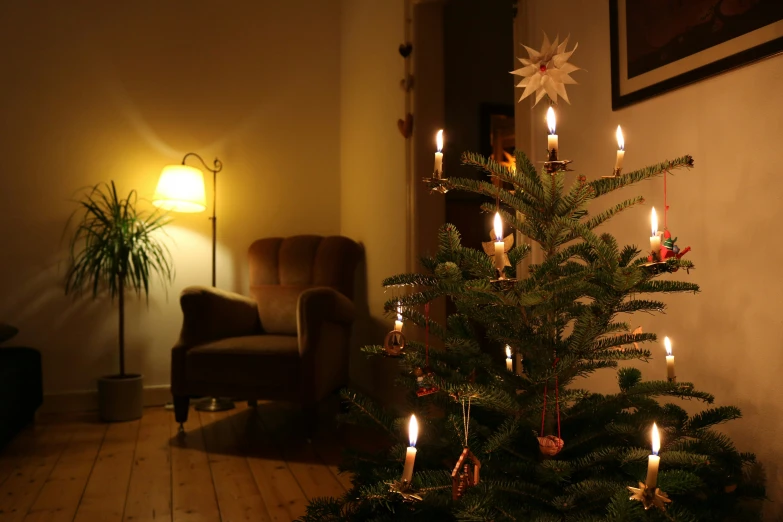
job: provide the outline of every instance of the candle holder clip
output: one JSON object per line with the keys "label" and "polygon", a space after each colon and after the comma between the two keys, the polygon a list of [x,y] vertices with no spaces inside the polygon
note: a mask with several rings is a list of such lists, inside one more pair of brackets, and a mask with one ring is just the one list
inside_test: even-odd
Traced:
{"label": "candle holder clip", "polygon": [[614,168],[613,171],[612,175],[606,176],[602,176],[602,178],[606,179],[610,179],[619,177],[620,176],[622,172],[622,168]]}
{"label": "candle holder clip", "polygon": [[414,502],[423,500],[422,493],[415,490],[410,482],[403,480],[388,483],[390,492],[400,494],[405,502]]}
{"label": "candle holder clip", "polygon": [[544,166],[546,170],[550,174],[554,174],[558,172],[572,171],[568,166],[573,160],[555,160],[553,161],[548,161],[544,162]]}
{"label": "candle holder clip", "polygon": [[643,483],[639,481],[639,487],[635,488],[630,486],[627,488],[632,494],[629,499],[630,500],[642,501],[645,511],[653,507],[665,511],[666,507],[665,504],[673,502],[668,497],[668,495],[657,487],[649,488]]}
{"label": "candle holder clip", "polygon": [[449,190],[447,179],[443,177],[443,171],[437,171],[437,170],[433,172],[432,177],[426,177],[421,179],[428,187],[431,193],[436,193],[446,194]]}
{"label": "candle holder clip", "polygon": [[667,381],[671,383],[677,383],[676,376],[672,376],[674,377],[667,377]]}

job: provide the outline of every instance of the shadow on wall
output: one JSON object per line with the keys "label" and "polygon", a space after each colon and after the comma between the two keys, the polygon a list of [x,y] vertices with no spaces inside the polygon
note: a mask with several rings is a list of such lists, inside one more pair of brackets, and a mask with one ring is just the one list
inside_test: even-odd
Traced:
{"label": "shadow on wall", "polygon": [[[378,318],[371,315],[368,300],[368,284],[366,260],[366,256],[362,255],[362,259],[357,268],[354,286],[354,302],[356,309],[356,319],[354,325],[351,343],[350,372],[350,387],[373,398],[384,405],[394,407],[404,405],[404,395],[402,390],[395,387],[395,381],[400,371],[398,359],[374,356],[370,357],[361,352],[361,347],[367,345],[376,345],[381,344],[389,329],[389,324]],[[360,243],[361,249],[365,250],[364,244]]]}

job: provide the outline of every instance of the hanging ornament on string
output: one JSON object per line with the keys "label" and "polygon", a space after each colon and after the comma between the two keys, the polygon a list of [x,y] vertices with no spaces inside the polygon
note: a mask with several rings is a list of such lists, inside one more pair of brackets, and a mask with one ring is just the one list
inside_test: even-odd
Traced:
{"label": "hanging ornament on string", "polygon": [[405,347],[406,341],[405,337],[402,332],[403,325],[402,318],[402,306],[400,301],[398,301],[397,310],[397,314],[394,329],[387,334],[384,341],[384,349],[387,356],[394,357],[400,357]]}
{"label": "hanging ornament on string", "polygon": [[467,396],[467,412],[465,406],[465,399],[461,396],[460,401],[462,406],[463,420],[465,443],[464,448],[451,474],[452,482],[452,496],[453,500],[457,500],[461,498],[467,489],[478,484],[480,479],[480,472],[481,464],[477,457],[470,451],[468,444],[470,417],[470,411],[471,395]]}
{"label": "hanging ornament on string", "polygon": [[[657,215],[653,207],[651,217],[652,235],[650,239],[651,248],[651,252],[648,258],[649,266],[661,263],[665,264],[667,260],[673,258],[680,259],[692,249],[689,246],[683,249],[676,245],[677,237],[673,238],[668,228],[668,224],[667,220],[669,208],[667,198],[667,177],[668,171],[665,170],[663,175],[664,183],[664,228],[663,232],[658,232],[658,222]],[[676,267],[670,271],[678,271]]]}
{"label": "hanging ornament on string", "polygon": [[417,397],[423,397],[438,392],[439,388],[432,383],[435,374],[429,363],[429,316],[430,304],[426,303],[424,307],[425,313],[425,364],[424,368],[417,367],[414,371],[417,381]]}
{"label": "hanging ornament on string", "polygon": [[[561,436],[561,428],[559,402],[559,386],[557,373],[555,376],[555,402],[557,429],[557,436],[553,435],[544,435],[545,431],[545,425],[547,408],[548,392],[548,379],[545,384],[544,389],[544,395],[541,424],[538,440],[541,453],[549,457],[554,456],[560,452],[564,446],[564,442]],[[553,366],[556,369],[559,358],[555,355],[555,360]]]}

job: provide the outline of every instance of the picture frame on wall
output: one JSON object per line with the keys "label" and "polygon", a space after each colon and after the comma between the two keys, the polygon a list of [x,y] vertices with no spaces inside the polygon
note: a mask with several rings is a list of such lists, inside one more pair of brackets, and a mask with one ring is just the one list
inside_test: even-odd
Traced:
{"label": "picture frame on wall", "polygon": [[783,0],[659,0],[649,1],[627,0],[609,0],[610,16],[612,108],[616,110],[754,61],[783,52]]}

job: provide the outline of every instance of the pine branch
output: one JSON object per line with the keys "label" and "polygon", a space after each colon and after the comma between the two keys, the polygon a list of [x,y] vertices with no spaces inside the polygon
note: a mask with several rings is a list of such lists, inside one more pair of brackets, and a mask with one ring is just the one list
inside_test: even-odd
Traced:
{"label": "pine branch", "polygon": [[694,164],[693,159],[690,155],[677,158],[674,160],[668,161],[624,174],[615,178],[602,178],[591,182],[590,184],[595,193],[595,198],[623,187],[654,177],[661,175],[665,172],[675,170],[681,168],[691,168]]}

